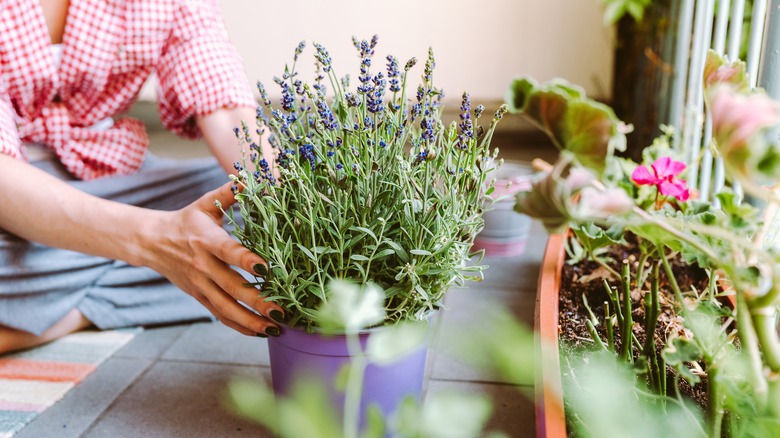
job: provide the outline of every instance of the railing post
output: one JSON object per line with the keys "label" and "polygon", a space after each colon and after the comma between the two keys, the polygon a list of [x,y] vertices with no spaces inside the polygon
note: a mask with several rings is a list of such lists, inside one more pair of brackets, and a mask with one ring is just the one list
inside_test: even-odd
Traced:
{"label": "railing post", "polygon": [[776,100],[780,99],[780,0],[770,0],[768,6],[766,15],[761,56],[760,68],[758,74],[758,86],[763,88],[769,96]]}

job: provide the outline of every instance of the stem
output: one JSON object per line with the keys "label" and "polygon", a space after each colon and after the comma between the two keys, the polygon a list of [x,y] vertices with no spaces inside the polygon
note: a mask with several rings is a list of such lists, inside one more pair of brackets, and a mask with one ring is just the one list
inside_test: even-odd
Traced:
{"label": "stem", "polygon": [[767,402],[768,384],[766,379],[763,374],[763,365],[759,348],[759,342],[751,320],[744,295],[737,291],[736,300],[737,298],[736,313],[737,333],[739,337],[742,349],[747,353],[748,361],[750,365],[748,378],[757,400],[762,407]]}
{"label": "stem", "polygon": [[609,303],[605,301],[604,303],[605,309],[605,326],[607,337],[607,342],[608,342],[607,346],[610,351],[614,352],[615,348],[614,347],[614,335],[613,331],[612,320],[609,309]]}
{"label": "stem", "polygon": [[774,309],[768,308],[751,309],[750,310],[759,345],[764,358],[765,363],[773,373],[780,373],[780,343],[778,343],[775,321],[774,317],[775,313]]}
{"label": "stem", "polygon": [[[669,283],[681,308],[681,313],[684,318],[686,311],[686,309],[683,296],[675,277],[670,264],[664,250],[663,250],[660,258],[662,262],[669,281]],[[665,248],[664,244],[658,243],[658,248]]]}
{"label": "stem", "polygon": [[346,337],[349,354],[352,358],[350,365],[349,373],[345,396],[343,420],[344,426],[345,437],[350,438],[357,438],[358,434],[360,411],[360,404],[364,374],[366,366],[366,359],[363,353],[360,343],[359,335],[355,333],[347,333]]}
{"label": "stem", "polygon": [[588,251],[591,260],[595,261],[598,265],[605,269],[615,278],[621,278],[621,275],[598,257],[593,254],[592,252]]}
{"label": "stem", "polygon": [[589,332],[591,336],[594,341],[601,349],[605,351],[609,351],[608,347],[604,343],[597,332],[593,323],[590,319],[586,319],[585,322]]}
{"label": "stem", "polygon": [[646,337],[643,354],[647,357],[650,357],[654,348],[654,336],[659,310],[659,301],[658,297],[659,287],[659,283],[660,265],[656,263],[653,267],[653,277],[651,281],[650,298],[648,309],[646,309],[647,320],[646,329]]}
{"label": "stem", "polygon": [[624,323],[621,334],[623,342],[621,346],[621,358],[628,363],[633,363],[632,344],[632,327],[633,325],[631,299],[630,292],[631,288],[630,281],[631,281],[629,264],[627,260],[624,260],[622,267],[622,275],[621,279],[623,291],[623,307]]}
{"label": "stem", "polygon": [[710,431],[709,436],[713,438],[720,438],[724,412],[723,407],[723,398],[721,391],[720,383],[718,381],[718,375],[719,373],[717,367],[712,367],[707,370],[708,378],[708,411]]}
{"label": "stem", "polygon": [[622,310],[619,302],[619,298],[617,293],[614,295],[611,287],[606,279],[604,279],[603,284],[608,296],[612,302],[612,303],[615,308],[615,313],[619,330],[623,325],[623,319]]}

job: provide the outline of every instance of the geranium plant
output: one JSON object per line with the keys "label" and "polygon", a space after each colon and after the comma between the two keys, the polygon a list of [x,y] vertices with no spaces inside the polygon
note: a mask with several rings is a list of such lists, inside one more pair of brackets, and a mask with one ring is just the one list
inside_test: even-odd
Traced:
{"label": "geranium plant", "polygon": [[[242,243],[270,263],[269,275],[257,279],[263,295],[286,309],[290,325],[313,327],[318,306],[328,299],[326,285],[330,279],[348,279],[361,284],[374,283],[385,291],[386,323],[423,319],[440,305],[447,289],[468,279],[481,279],[482,265],[469,263],[473,239],[483,226],[482,213],[491,203],[488,175],[499,164],[490,145],[494,128],[507,109],[499,107],[486,128],[481,125],[484,106],[472,108],[468,93],[462,95],[460,121],[445,127],[442,121],[442,91],[433,84],[435,60],[431,49],[421,71],[415,74],[416,58],[402,64],[393,56],[387,56],[383,68],[376,68],[376,37],[369,40],[352,39],[360,60],[357,86],[350,90],[348,76],[338,77],[326,47],[314,43],[317,74],[312,83],[300,79],[295,66],[306,45],[302,42],[295,51],[294,64],[286,67],[282,76],[274,79],[282,92],[279,106],[272,105],[263,84],[257,83],[263,102],[257,117],[257,133],[269,133],[276,157],[260,157],[257,145],[251,143],[250,126],[236,132],[247,148],[245,163],[236,163],[237,202],[243,223],[235,231]],[[421,78],[418,86],[411,85],[415,77]]]}
{"label": "geranium plant", "polygon": [[[743,62],[728,62],[710,52],[704,71],[705,97],[713,131],[712,151],[723,159],[729,180],[765,204],[761,209],[744,202],[728,187],[711,200],[697,199],[697,192],[685,183],[686,164],[672,144],[675,133],[668,131],[644,151],[641,165],[612,154],[623,145],[625,128],[608,107],[587,98],[581,89],[561,81],[540,85],[528,79],[515,80],[510,91],[510,109],[526,114],[548,132],[561,150],[561,158],[535,186],[531,192],[518,194],[516,209],[542,219],[549,230],[558,231],[567,226],[575,236],[569,249],[573,260],[588,258],[603,267],[601,290],[606,298],[603,304],[586,295],[582,300],[589,313],[586,323],[593,349],[612,353],[637,373],[635,397],[663,409],[672,405],[687,412],[688,432],[698,436],[774,436],[780,433],[780,346],[776,323],[777,307],[780,302],[780,262],[774,237],[777,227],[776,213],[780,198],[774,188],[780,169],[775,136],[768,136],[768,129],[780,123],[780,106],[758,90],[748,90]],[[690,385],[706,382],[706,410],[700,414],[679,392],[683,381]],[[683,285],[677,270],[684,266],[703,270],[709,282]],[[661,334],[655,329],[662,319],[673,325]],[[579,416],[577,422],[587,430],[588,416]],[[726,305],[725,295],[734,297],[734,306]],[[624,259],[612,259],[614,254],[623,254]]]}

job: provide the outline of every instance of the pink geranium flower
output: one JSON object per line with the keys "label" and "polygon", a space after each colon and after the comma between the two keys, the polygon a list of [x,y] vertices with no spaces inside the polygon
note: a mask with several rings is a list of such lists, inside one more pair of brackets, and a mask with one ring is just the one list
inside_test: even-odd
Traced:
{"label": "pink geranium flower", "polygon": [[631,179],[638,185],[655,185],[659,193],[665,196],[671,196],[683,202],[688,200],[690,196],[686,181],[676,178],[685,170],[686,166],[683,162],[673,160],[669,157],[663,157],[658,159],[652,164],[650,169],[641,165],[636,168],[632,174]]}
{"label": "pink geranium flower", "polygon": [[717,141],[718,149],[727,156],[738,150],[749,147],[749,143],[752,138],[763,130],[780,122],[780,106],[766,95],[757,93],[755,94],[745,95],[728,86],[719,86],[710,92],[710,111],[712,115],[713,134]]}

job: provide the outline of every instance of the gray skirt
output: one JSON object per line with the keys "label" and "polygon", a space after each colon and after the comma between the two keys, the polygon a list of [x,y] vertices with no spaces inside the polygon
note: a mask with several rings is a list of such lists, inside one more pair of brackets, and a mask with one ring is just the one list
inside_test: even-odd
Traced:
{"label": "gray skirt", "polygon": [[[50,247],[27,241],[0,229],[0,325],[39,335],[75,308],[100,329],[142,325],[155,325],[213,319],[212,315],[194,299],[170,283],[163,276],[148,268],[131,266],[123,262]],[[66,182],[75,188],[99,197],[141,207],[160,210],[175,210],[187,205],[208,191],[218,187],[229,179],[213,158],[178,160],[158,158],[148,154],[141,169],[134,175],[103,178],[93,181],[74,180],[55,159],[41,160],[32,164]]]}

